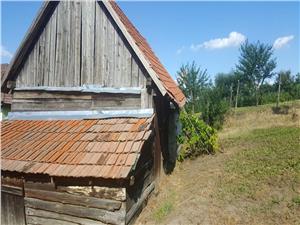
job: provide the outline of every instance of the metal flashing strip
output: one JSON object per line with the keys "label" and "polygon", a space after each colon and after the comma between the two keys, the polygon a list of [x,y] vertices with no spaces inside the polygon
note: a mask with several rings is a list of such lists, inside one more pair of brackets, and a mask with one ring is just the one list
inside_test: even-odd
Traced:
{"label": "metal flashing strip", "polygon": [[121,88],[106,87],[95,85],[82,85],[84,86],[76,87],[50,87],[46,86],[28,87],[22,87],[16,88],[13,90],[20,91],[42,91],[57,92],[61,91],[62,92],[74,92],[95,93],[102,93],[123,94],[141,94],[142,89],[139,87],[119,87]]}
{"label": "metal flashing strip", "polygon": [[47,111],[25,112],[8,112],[8,120],[60,120],[95,119],[118,118],[124,118],[128,117],[133,118],[140,118],[151,117],[155,111],[151,108],[146,109],[126,110],[105,110],[99,111],[95,110],[87,111]]}

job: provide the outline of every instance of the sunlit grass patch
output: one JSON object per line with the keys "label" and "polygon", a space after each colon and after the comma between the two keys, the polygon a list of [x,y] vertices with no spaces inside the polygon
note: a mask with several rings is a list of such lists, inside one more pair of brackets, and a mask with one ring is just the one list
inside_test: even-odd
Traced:
{"label": "sunlit grass patch", "polygon": [[233,145],[240,148],[240,151],[235,154],[225,165],[225,172],[226,176],[220,181],[219,197],[228,199],[243,198],[250,198],[255,200],[259,198],[263,190],[265,189],[264,195],[267,195],[269,190],[276,188],[289,187],[300,185],[300,152],[299,139],[300,129],[295,127],[288,127],[284,128],[279,128],[260,129],[255,130],[248,134],[237,137],[232,140],[225,143],[226,146]]}
{"label": "sunlit grass patch", "polygon": [[175,193],[171,191],[161,202],[153,213],[153,217],[156,222],[160,222],[164,220],[164,219],[174,208],[175,197]]}

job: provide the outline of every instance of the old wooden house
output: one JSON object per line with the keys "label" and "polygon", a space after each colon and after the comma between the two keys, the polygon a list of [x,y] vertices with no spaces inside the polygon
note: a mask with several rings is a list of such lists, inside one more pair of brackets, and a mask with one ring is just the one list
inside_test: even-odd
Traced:
{"label": "old wooden house", "polygon": [[53,1],[44,3],[11,62],[1,82],[1,93],[12,93],[12,105],[7,121],[2,122],[1,141],[1,224],[68,224],[129,224],[140,210],[157,183],[162,165],[168,166],[174,164],[177,150],[175,137],[179,108],[185,104],[185,97],[145,40],[114,1]]}
{"label": "old wooden house", "polygon": [[[12,96],[10,92],[11,91],[7,92],[1,93],[1,119],[6,117],[8,111],[10,111],[11,102],[12,100]],[[2,64],[0,65],[1,75],[1,81],[4,76],[7,70],[8,66],[8,64]]]}

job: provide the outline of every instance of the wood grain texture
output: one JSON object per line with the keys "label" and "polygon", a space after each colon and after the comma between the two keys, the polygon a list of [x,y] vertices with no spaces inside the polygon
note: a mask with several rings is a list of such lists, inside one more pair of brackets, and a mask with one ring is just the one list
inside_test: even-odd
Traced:
{"label": "wood grain texture", "polygon": [[25,192],[25,196],[27,197],[39,199],[54,202],[56,201],[65,204],[70,204],[84,206],[89,208],[89,207],[101,209],[105,209],[109,211],[115,211],[120,209],[121,207],[121,202],[113,200],[104,199],[92,197],[82,196],[66,193],[54,191],[37,190],[31,189],[26,189]]}
{"label": "wood grain texture", "polygon": [[23,197],[18,195],[15,195],[11,193],[3,192],[2,190],[1,195],[1,224],[4,225],[23,225],[27,224],[25,223],[24,204]]}
{"label": "wood grain texture", "polygon": [[85,187],[81,186],[59,186],[56,188],[60,191],[66,192],[71,194],[83,196],[90,196],[100,198],[116,200],[121,201],[125,201],[126,199],[126,192],[125,188],[112,188],[104,187],[92,186],[94,187],[89,186]]}
{"label": "wood grain texture", "polygon": [[85,93],[51,93],[34,91],[28,92],[18,92],[20,91],[14,93],[11,109],[13,112],[20,111],[54,111],[61,110],[65,111],[70,110],[70,111],[79,110],[94,110],[117,109],[139,109],[141,105],[141,94],[121,94],[103,93],[99,94]]}
{"label": "wood grain texture", "polygon": [[1,186],[1,191],[2,193],[6,193],[19,196],[23,196],[23,188],[19,187],[12,186],[2,185]]}
{"label": "wood grain texture", "polygon": [[146,72],[142,72],[143,70],[136,57],[121,31],[111,17],[102,3],[87,0],[85,1],[61,1],[56,8],[33,47],[23,66],[18,74],[17,83],[17,87],[36,86],[80,86],[86,84],[94,84],[111,87],[128,87],[139,86],[144,87],[145,83],[143,82]]}
{"label": "wood grain texture", "polygon": [[65,225],[67,223],[85,225],[101,225],[105,224],[103,223],[102,222],[84,218],[81,218],[64,214],[61,214],[45,210],[41,210],[27,207],[26,210],[27,223],[29,222],[32,224],[43,224],[47,223],[53,225],[53,224],[57,224],[57,222],[62,223]]}
{"label": "wood grain texture", "polygon": [[30,198],[25,197],[25,207],[27,208],[31,208],[43,210],[47,210],[53,212],[69,215],[78,217],[83,218],[85,218],[97,220],[105,223],[116,224],[120,224],[124,223],[125,214],[125,210],[121,210],[114,212],[112,212],[100,209],[92,208],[87,209],[87,208],[80,206],[67,204],[63,204],[58,202],[53,202]]}

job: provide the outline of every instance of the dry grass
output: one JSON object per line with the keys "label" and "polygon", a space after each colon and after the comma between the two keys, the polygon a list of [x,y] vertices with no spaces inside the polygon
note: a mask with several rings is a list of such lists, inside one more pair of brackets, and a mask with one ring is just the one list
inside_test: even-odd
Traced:
{"label": "dry grass", "polygon": [[300,126],[299,120],[300,116],[300,99],[295,101],[282,103],[281,106],[285,106],[289,107],[289,114],[277,114],[273,113],[272,107],[274,107],[274,104],[265,105],[257,107],[243,107],[236,110],[232,110],[226,118],[223,130],[220,134],[220,138],[224,138],[236,135],[240,135],[242,133],[246,134],[254,129],[258,129],[274,127],[295,126]]}
{"label": "dry grass", "polygon": [[300,224],[300,170],[299,121],[293,114],[299,114],[300,102],[293,102],[289,114],[285,115],[273,114],[270,106],[237,109],[236,115],[230,115],[223,130],[220,134],[220,142],[223,152],[212,156],[204,156],[178,164],[173,174],[162,178],[159,195],[151,198],[148,204],[136,222],[136,224],[217,224],[233,225],[240,224]]}

